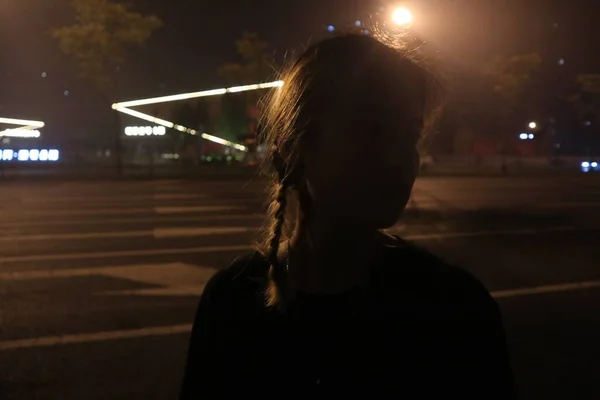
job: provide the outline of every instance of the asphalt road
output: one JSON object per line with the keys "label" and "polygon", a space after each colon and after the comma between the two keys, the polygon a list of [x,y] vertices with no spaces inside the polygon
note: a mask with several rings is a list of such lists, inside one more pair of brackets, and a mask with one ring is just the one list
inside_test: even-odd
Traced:
{"label": "asphalt road", "polygon": [[[237,255],[247,250],[262,220],[263,183],[241,181],[160,181],[135,182],[0,182],[0,399],[174,399],[177,395],[193,313],[204,284],[216,269],[226,266]],[[494,294],[502,309],[519,390],[522,399],[600,399],[600,178],[583,176],[554,178],[425,178],[418,181],[408,211],[395,231],[476,274]]]}

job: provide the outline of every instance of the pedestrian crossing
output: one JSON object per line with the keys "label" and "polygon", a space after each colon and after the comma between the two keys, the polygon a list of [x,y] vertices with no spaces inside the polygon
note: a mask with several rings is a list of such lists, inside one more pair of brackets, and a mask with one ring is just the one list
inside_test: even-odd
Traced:
{"label": "pedestrian crossing", "polygon": [[[34,183],[11,189],[8,196],[0,189],[0,352],[4,359],[26,359],[29,366],[67,358],[65,354],[75,354],[73,366],[89,360],[95,372],[106,358],[115,362],[105,368],[108,380],[117,380],[112,365],[125,365],[136,372],[148,360],[139,354],[151,354],[154,361],[158,348],[179,354],[183,360],[199,297],[212,276],[239,255],[251,251],[265,214],[264,186],[256,183],[228,182],[141,181],[114,183],[67,183],[40,187],[38,192]],[[600,227],[594,220],[593,188],[586,191],[554,194],[554,188],[534,195],[525,188],[486,183],[480,192],[476,183],[469,186],[431,179],[417,183],[404,219],[393,231],[445,257],[458,254],[464,261],[456,264],[468,268],[487,285],[491,282],[492,295],[502,302],[523,304],[536,302],[522,301],[536,296],[588,291],[600,287],[597,277],[578,271],[588,258],[577,241],[587,238],[591,241]],[[556,243],[567,244],[569,268],[563,268],[541,257]],[[552,216],[547,221],[524,218],[535,213]],[[582,224],[573,224],[568,213],[580,212]],[[24,380],[38,380],[27,366]],[[559,252],[555,252],[556,263],[561,264]],[[507,212],[495,215],[501,207]]]}
{"label": "pedestrian crossing", "polygon": [[20,190],[12,190],[9,198],[0,198],[0,285],[40,285],[52,293],[67,282],[98,281],[86,294],[90,296],[105,296],[109,293],[121,299],[165,297],[188,298],[187,305],[195,301],[202,291],[203,286],[216,270],[223,267],[240,254],[251,250],[265,215],[264,188],[259,184],[242,182],[214,183],[177,181],[159,182],[85,183],[69,183],[40,187],[39,193],[31,186],[25,186]]}
{"label": "pedestrian crossing", "polygon": [[[134,330],[141,336],[178,326],[189,326],[198,299],[208,281],[217,270],[227,265],[236,257],[253,249],[252,245],[263,222],[265,208],[262,185],[241,183],[211,184],[196,182],[168,182],[165,188],[161,182],[129,182],[90,185],[83,183],[43,187],[40,194],[28,187],[20,191],[12,190],[10,197],[0,197],[0,294],[3,298],[0,311],[13,318],[9,337],[0,330],[0,348],[36,347],[30,338],[41,337],[50,345],[83,340],[93,342],[99,338],[126,337]],[[406,220],[391,230],[407,239],[423,243],[452,240],[468,240],[490,236],[534,236],[538,234],[563,233],[584,227],[547,226],[536,227],[503,225],[485,226],[468,222],[465,230],[451,218],[452,213],[477,210],[481,206],[496,207],[498,203],[513,204],[501,195],[459,196],[444,183],[441,189],[431,182],[417,184],[406,213],[417,212],[416,218]],[[68,321],[59,322],[65,313],[79,315],[80,322]],[[22,297],[37,306],[23,308]],[[101,332],[98,337],[85,332]],[[37,309],[45,310],[41,319]],[[130,328],[121,332],[123,323]]]}
{"label": "pedestrian crossing", "polygon": [[[20,192],[13,190],[8,198],[0,198],[0,247],[23,242],[32,247],[36,242],[76,241],[112,239],[184,239],[195,238],[199,240],[213,236],[227,236],[252,233],[259,228],[265,212],[264,189],[260,183],[233,182],[208,184],[173,181],[155,181],[157,182],[111,183],[106,187],[96,184],[65,184],[54,187],[44,186],[39,194],[29,188]],[[534,211],[573,208],[600,208],[600,201],[585,200],[574,196],[568,201],[545,198],[519,196],[518,192],[502,190],[494,192],[477,193],[463,192],[445,182],[439,183],[428,181],[416,185],[413,195],[407,206],[407,213],[432,212],[436,214],[477,211],[487,207],[520,207]],[[443,223],[436,222],[434,228],[438,231],[448,229]]]}

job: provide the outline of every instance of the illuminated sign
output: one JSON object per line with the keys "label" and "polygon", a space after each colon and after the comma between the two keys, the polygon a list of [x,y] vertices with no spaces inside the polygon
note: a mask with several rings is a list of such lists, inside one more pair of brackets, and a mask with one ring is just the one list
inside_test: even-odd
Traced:
{"label": "illuminated sign", "polygon": [[59,161],[60,155],[59,150],[53,149],[24,149],[18,150],[6,149],[2,149],[0,152],[0,161],[19,161],[24,162],[29,161],[54,162]]}
{"label": "illuminated sign", "polygon": [[125,136],[164,136],[166,133],[166,128],[163,126],[130,126],[125,128]]}
{"label": "illuminated sign", "polygon": [[39,138],[41,135],[39,130],[32,130],[20,128],[18,129],[9,129],[2,131],[0,131],[0,137],[26,138]]}

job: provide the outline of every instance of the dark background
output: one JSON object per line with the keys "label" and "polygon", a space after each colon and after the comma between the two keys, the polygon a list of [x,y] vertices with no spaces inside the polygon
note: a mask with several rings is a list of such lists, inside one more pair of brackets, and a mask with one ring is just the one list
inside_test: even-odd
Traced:
{"label": "dark background", "polygon": [[[600,63],[600,38],[594,17],[600,8],[594,0],[561,1],[557,0],[415,0],[407,2],[355,0],[226,0],[212,1],[190,0],[137,0],[131,2],[137,11],[159,15],[165,25],[153,35],[145,47],[132,52],[129,63],[122,67],[122,96],[124,100],[220,87],[223,83],[216,74],[217,67],[225,62],[236,60],[234,41],[245,30],[256,31],[271,44],[277,60],[282,58],[284,54],[326,34],[326,25],[344,26],[359,18],[367,18],[381,7],[393,7],[404,3],[412,9],[418,24],[414,29],[434,47],[441,49],[449,63],[464,71],[479,71],[486,60],[495,54],[537,51],[546,60],[545,80],[539,93],[539,108],[550,107],[553,88],[571,81],[577,73],[596,72]],[[78,78],[72,62],[60,52],[48,32],[53,28],[69,23],[74,19],[67,0],[0,0],[0,116],[44,120],[48,137],[63,141],[83,136],[90,127],[110,127],[110,111],[88,83]],[[557,66],[560,58],[565,60],[564,66]]]}

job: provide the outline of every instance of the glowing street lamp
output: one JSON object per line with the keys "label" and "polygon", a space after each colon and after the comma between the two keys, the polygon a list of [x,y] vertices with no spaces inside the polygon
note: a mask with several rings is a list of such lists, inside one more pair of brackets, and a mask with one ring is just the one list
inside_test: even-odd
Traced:
{"label": "glowing street lamp", "polygon": [[535,129],[537,126],[536,122],[532,122],[534,121],[530,122],[528,126],[529,126],[530,129]]}
{"label": "glowing street lamp", "polygon": [[392,20],[396,25],[401,26],[407,26],[411,24],[413,20],[413,16],[410,10],[406,9],[408,8],[401,7],[394,10],[392,14]]}

